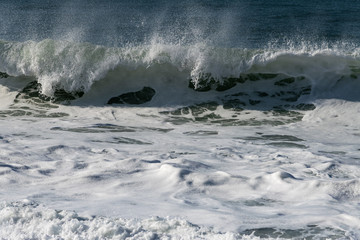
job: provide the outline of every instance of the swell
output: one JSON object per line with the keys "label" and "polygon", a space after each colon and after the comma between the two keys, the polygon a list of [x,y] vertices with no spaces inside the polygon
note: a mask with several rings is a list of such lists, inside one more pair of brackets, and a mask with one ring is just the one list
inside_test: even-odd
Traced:
{"label": "swell", "polygon": [[[290,43],[285,46],[278,46],[272,45],[264,49],[218,48],[202,43],[191,45],[176,45],[157,42],[147,45],[129,46],[121,48],[113,48],[85,43],[77,43],[47,39],[39,42],[30,41],[24,42],[0,42],[0,66],[1,78],[28,76],[33,77],[38,83],[39,91],[46,96],[51,97],[60,89],[68,93],[87,93],[99,88],[112,94],[138,89],[147,86],[153,86],[162,91],[171,91],[165,88],[176,88],[177,90],[189,87],[196,91],[209,91],[213,90],[224,91],[240,85],[248,91],[254,90],[259,91],[269,90],[269,86],[265,81],[273,81],[271,86],[293,86],[298,89],[298,79],[304,79],[310,83],[310,95],[314,97],[332,97],[357,99],[357,93],[360,88],[358,78],[360,73],[359,48],[350,44],[327,45],[322,44],[314,46],[309,43],[294,44]],[[259,80],[265,80],[256,86],[248,84]]]}

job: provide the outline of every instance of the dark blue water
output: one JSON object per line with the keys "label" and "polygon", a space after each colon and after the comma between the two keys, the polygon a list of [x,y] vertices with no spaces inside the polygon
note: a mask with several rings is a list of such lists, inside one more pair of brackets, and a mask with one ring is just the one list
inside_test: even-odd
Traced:
{"label": "dark blue water", "polygon": [[0,7],[0,39],[9,41],[42,40],[47,38],[74,41],[81,41],[110,46],[134,45],[148,43],[155,39],[174,44],[190,44],[201,42],[218,46],[260,48],[270,42],[294,41],[330,42],[346,42],[357,43],[360,36],[360,2],[347,0],[342,1],[330,0],[321,1],[317,0],[306,0],[300,1],[290,0],[270,1],[264,0],[216,1],[208,1],[204,0],[188,1],[143,0],[137,1],[129,0],[117,1],[111,0],[67,1],[33,0],[2,0]]}

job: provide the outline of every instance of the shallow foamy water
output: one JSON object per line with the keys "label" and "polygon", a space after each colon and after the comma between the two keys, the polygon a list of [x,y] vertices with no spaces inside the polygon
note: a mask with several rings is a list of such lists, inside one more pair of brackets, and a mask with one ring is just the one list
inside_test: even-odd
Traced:
{"label": "shallow foamy water", "polygon": [[[360,104],[339,100],[327,100],[317,102],[317,109],[306,114],[301,122],[271,127],[267,125],[251,126],[224,126],[199,122],[178,125],[166,121],[168,115],[158,114],[159,110],[152,108],[99,108],[62,106],[59,110],[78,116],[56,118],[6,117],[1,120],[1,161],[0,166],[1,198],[6,201],[2,206],[1,237],[16,236],[40,238],[53,235],[69,238],[75,236],[85,239],[99,237],[119,238],[132,237],[156,238],[181,236],[186,239],[194,237],[234,239],[245,237],[300,238],[304,237],[355,238],[359,235],[358,227],[360,223],[358,202],[360,190],[359,149],[360,130],[354,120],[331,115],[328,108],[336,108],[356,110]],[[45,224],[47,228],[37,231],[36,224]],[[181,235],[182,230],[189,235]]]}

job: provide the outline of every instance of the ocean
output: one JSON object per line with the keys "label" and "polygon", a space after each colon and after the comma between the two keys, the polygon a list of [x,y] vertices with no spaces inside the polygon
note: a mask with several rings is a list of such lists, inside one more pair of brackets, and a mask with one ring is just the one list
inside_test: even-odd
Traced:
{"label": "ocean", "polygon": [[294,1],[238,0],[234,1],[96,0],[53,1],[49,0],[1,0],[0,8],[0,239],[264,239],[360,239],[360,2],[356,0]]}

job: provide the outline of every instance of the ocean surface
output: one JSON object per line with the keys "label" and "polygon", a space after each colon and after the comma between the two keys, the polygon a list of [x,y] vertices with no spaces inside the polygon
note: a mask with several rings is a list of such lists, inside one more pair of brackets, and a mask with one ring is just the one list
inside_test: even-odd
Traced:
{"label": "ocean surface", "polygon": [[288,1],[242,0],[235,1],[95,0],[54,1],[46,0],[1,0],[0,9],[0,239],[274,239],[360,239],[360,1],[316,0]]}

